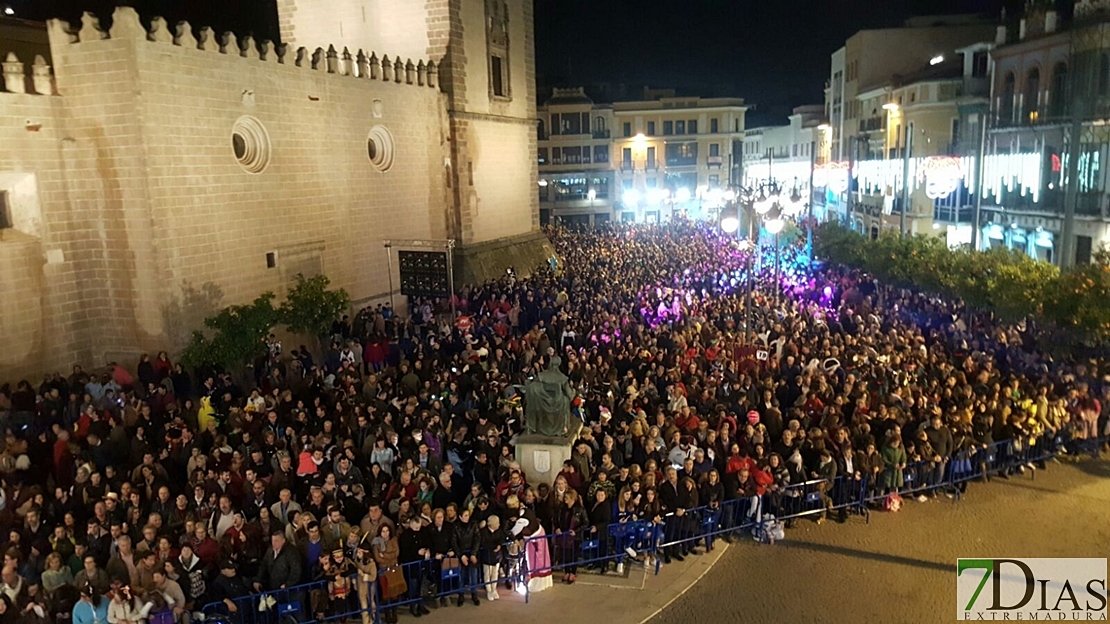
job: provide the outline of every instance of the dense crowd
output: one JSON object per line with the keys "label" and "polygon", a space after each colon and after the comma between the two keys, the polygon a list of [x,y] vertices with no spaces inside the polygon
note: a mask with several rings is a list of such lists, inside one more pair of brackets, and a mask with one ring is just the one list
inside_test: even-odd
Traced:
{"label": "dense crowd", "polygon": [[[7,433],[0,459],[1,621],[41,622],[70,611],[78,624],[184,621],[207,604],[234,614],[244,596],[321,580],[326,588],[304,598],[315,616],[370,605],[369,583],[380,582],[385,621],[397,621],[389,600],[418,599],[406,608],[416,617],[427,612],[418,578],[397,594],[396,566],[420,561],[457,566],[470,593],[451,597],[458,606],[496,599],[508,542],[521,535],[585,536],[618,522],[679,516],[689,509],[780,492],[792,484],[843,477],[882,492],[900,490],[907,465],[924,461],[939,478],[957,452],[1005,439],[1030,441],[1047,432],[1076,440],[1096,438],[1106,427],[1109,388],[1096,362],[1057,362],[1037,350],[1032,336],[954,303],[876,283],[869,276],[836,267],[802,270],[793,263],[777,275],[742,246],[702,226],[679,223],[656,227],[615,226],[586,232],[548,231],[560,258],[524,279],[512,274],[456,294],[453,318],[445,301],[414,300],[407,316],[380,305],[336,321],[319,361],[306,347],[288,351],[272,337],[266,358],[248,372],[186,371],[163,352],[130,368],[117,364],[0,388],[0,417]],[[575,391],[573,455],[553,483],[539,483],[515,463],[513,443],[524,427],[518,387],[557,356]],[[564,583],[574,583],[578,570],[556,547],[551,555]],[[665,563],[689,555],[695,544],[683,542],[661,552]]]}

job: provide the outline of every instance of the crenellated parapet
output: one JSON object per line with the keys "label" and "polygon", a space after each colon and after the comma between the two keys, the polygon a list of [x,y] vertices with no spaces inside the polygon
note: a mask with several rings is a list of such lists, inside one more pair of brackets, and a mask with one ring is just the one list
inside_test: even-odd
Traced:
{"label": "crenellated parapet", "polygon": [[[133,7],[122,6],[115,8],[111,29],[103,27],[97,17],[91,13],[85,13],[79,26],[60,20],[52,20],[47,24],[53,41],[74,45],[82,45],[92,42],[125,39],[179,47],[228,56],[237,56],[251,61],[291,66],[302,69],[353,78],[439,89],[438,66],[432,61],[404,59],[361,49],[353,51],[344,46],[340,51],[333,46],[311,50],[301,47],[291,51],[286,45],[275,45],[268,41],[255,42],[249,35],[240,39],[230,32],[218,35],[208,26],[195,32],[189,22],[181,21],[172,27],[161,17],[152,18],[149,28],[143,25]],[[9,74],[5,68],[5,84]]]}
{"label": "crenellated parapet", "polygon": [[42,55],[36,55],[29,67],[14,52],[10,52],[0,63],[0,72],[3,78],[3,91],[11,93],[25,94],[52,95],[56,94],[54,79],[51,66],[47,63]]}

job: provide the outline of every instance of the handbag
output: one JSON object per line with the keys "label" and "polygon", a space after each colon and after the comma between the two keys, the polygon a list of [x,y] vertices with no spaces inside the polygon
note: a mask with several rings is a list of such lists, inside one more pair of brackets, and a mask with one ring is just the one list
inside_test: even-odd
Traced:
{"label": "handbag", "polygon": [[423,598],[428,599],[434,598],[438,592],[438,588],[437,584],[434,580],[425,578],[423,581],[421,589],[421,594]]}
{"label": "handbag", "polygon": [[405,594],[408,590],[407,582],[400,568],[395,566],[385,569],[379,576],[379,583],[384,597],[388,599],[392,599]]}
{"label": "handbag", "polygon": [[445,557],[441,562],[441,572],[445,572],[449,570],[461,568],[460,558],[454,557]]}

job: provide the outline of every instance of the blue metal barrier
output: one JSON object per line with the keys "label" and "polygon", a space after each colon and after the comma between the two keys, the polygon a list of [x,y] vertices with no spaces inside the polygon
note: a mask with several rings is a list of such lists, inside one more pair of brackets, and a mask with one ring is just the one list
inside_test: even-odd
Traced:
{"label": "blue metal barrier", "polygon": [[[485,592],[488,600],[503,585],[529,596],[529,579],[584,567],[593,567],[604,573],[615,562],[655,560],[655,573],[660,571],[660,558],[701,547],[711,550],[716,538],[751,533],[769,516],[782,521],[818,516],[841,510],[869,517],[870,506],[883,501],[882,472],[878,477],[841,475],[832,481],[821,479],[770,489],[762,495],[729,500],[717,505],[703,506],[665,515],[660,522],[638,520],[611,524],[603,529],[546,535],[507,543],[495,554],[480,552],[480,561],[492,561],[492,565],[444,567],[441,560],[431,559],[398,565],[407,586],[403,594],[392,599],[384,598],[379,580],[365,583],[356,575],[350,577],[350,594],[340,599],[329,593],[329,581],[323,580],[283,589],[254,594],[234,600],[234,614],[221,601],[202,608],[206,619],[231,624],[283,624],[287,622],[323,622],[346,618],[363,618],[364,624],[379,623],[383,611],[421,605],[427,600]],[[1008,474],[1052,459],[1065,451],[1074,455],[1089,453],[1097,458],[1106,437],[1072,440],[1069,430],[1016,440],[1005,440],[961,450],[943,462],[921,461],[906,465],[899,494],[912,495],[933,490],[953,490],[956,500],[968,481]],[[531,568],[527,554],[530,548],[537,552],[547,549],[547,562]],[[379,569],[379,579],[387,572]]]}

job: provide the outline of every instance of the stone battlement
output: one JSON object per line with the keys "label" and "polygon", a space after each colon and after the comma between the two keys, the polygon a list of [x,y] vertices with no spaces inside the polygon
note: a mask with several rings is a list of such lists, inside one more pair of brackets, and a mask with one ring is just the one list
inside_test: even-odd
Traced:
{"label": "stone battlement", "polygon": [[34,59],[29,68],[17,56],[14,52],[10,52],[0,65],[0,72],[3,78],[3,91],[10,93],[24,94],[55,95],[56,91],[51,66],[47,63],[42,55],[35,55]]}
{"label": "stone battlement", "polygon": [[[250,35],[239,41],[233,33],[227,32],[217,37],[212,29],[207,27],[200,29],[197,36],[188,22],[178,22],[172,30],[161,16],[152,19],[149,29],[143,26],[136,11],[130,7],[116,7],[111,28],[104,28],[94,14],[85,12],[79,28],[63,20],[52,20],[47,24],[52,41],[78,45],[106,40],[127,39],[158,43],[283,65],[364,79],[434,88],[439,89],[438,68],[434,61],[391,58],[385,53],[379,58],[373,50],[368,55],[362,48],[353,54],[346,46],[340,51],[333,46],[312,50],[301,47],[291,54],[287,46],[281,45],[274,46],[270,41],[255,42]],[[5,63],[5,82],[9,72]]]}

